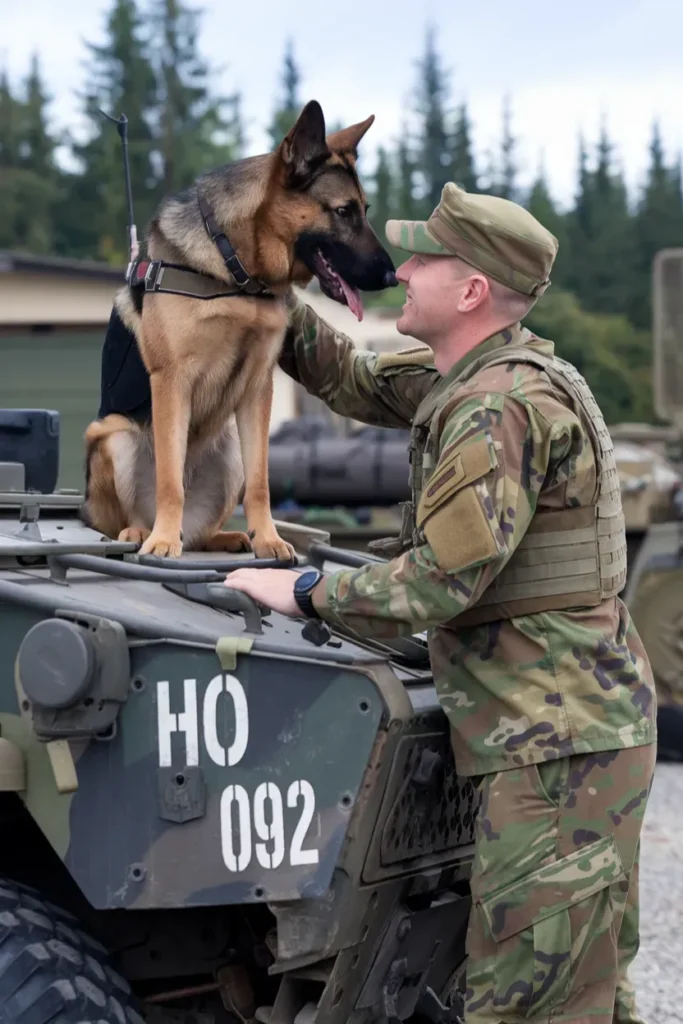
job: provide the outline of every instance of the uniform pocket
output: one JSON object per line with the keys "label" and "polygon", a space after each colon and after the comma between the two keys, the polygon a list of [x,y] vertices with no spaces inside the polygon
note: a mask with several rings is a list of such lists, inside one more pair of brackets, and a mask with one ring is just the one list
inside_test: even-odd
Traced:
{"label": "uniform pocket", "polygon": [[479,902],[490,935],[496,943],[493,1008],[506,1019],[522,1020],[561,1006],[578,979],[581,985],[592,983],[606,967],[591,956],[591,944],[601,949],[606,931],[613,940],[612,886],[626,877],[617,847],[612,836],[607,836],[552,863],[536,869],[521,879],[483,898]]}

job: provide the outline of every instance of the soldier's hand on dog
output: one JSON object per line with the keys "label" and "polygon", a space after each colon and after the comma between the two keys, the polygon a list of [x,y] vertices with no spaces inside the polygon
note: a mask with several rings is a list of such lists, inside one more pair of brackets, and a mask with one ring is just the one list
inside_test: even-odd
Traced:
{"label": "soldier's hand on dog", "polygon": [[294,585],[299,573],[286,569],[260,569],[240,568],[230,573],[225,581],[225,586],[243,592],[256,601],[277,612],[292,617],[301,617],[301,611],[294,597]]}

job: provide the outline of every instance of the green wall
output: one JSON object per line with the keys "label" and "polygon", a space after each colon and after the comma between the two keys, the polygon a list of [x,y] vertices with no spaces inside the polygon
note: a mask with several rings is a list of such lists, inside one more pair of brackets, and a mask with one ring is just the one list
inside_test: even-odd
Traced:
{"label": "green wall", "polygon": [[83,433],[89,422],[96,417],[98,412],[101,350],[106,328],[88,332],[57,330],[47,333],[0,334],[0,408],[46,408],[60,412],[60,467],[58,487],[84,489],[84,450]]}

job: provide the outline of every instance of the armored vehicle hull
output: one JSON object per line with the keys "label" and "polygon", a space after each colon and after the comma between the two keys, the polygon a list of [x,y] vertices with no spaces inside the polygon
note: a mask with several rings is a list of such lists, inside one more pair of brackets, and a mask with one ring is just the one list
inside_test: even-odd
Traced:
{"label": "armored vehicle hull", "polygon": [[[254,558],[187,554],[172,563],[138,555],[134,545],[117,543],[86,528],[78,517],[81,496],[10,491],[0,494],[0,808],[5,842],[0,850],[0,1007],[22,1022],[260,1021],[276,1024],[351,1024],[374,1021],[457,1021],[460,1011],[477,790],[456,772],[446,719],[438,704],[422,635],[388,644],[371,643],[272,613],[222,584],[234,567]],[[330,546],[324,532],[278,524],[297,551],[297,567],[354,565],[360,556]]]}

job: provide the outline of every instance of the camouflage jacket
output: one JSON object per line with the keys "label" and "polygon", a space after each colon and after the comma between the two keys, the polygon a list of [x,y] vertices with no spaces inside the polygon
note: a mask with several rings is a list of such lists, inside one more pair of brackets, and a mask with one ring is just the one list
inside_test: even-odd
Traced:
{"label": "camouflage jacket", "polygon": [[351,340],[336,332],[301,301],[293,307],[280,361],[281,368],[335,412],[372,425],[415,430],[422,406],[448,405],[448,413],[440,420],[437,450],[421,461],[419,492],[432,480],[439,482],[454,453],[486,437],[498,456],[472,489],[494,526],[488,551],[473,550],[468,526],[454,521],[448,544],[440,537],[436,551],[420,530],[415,530],[412,547],[388,562],[330,574],[317,586],[312,598],[321,617],[364,636],[389,637],[428,631],[431,665],[440,701],[450,721],[459,771],[464,775],[483,774],[562,756],[637,746],[655,740],[656,699],[650,663],[624,603],[614,596],[593,607],[533,614],[458,628],[457,616],[471,608],[498,575],[522,539],[539,504],[550,510],[589,504],[597,480],[593,451],[570,404],[535,367],[523,365],[484,367],[463,384],[455,380],[473,359],[506,345],[526,345],[551,356],[555,346],[517,324],[479,344],[443,378],[429,360],[432,353],[423,348],[388,357],[355,349]]}

